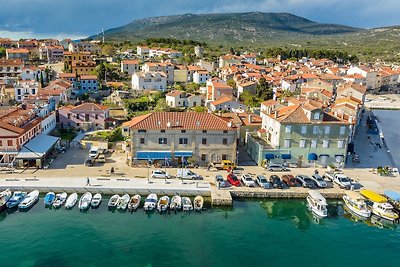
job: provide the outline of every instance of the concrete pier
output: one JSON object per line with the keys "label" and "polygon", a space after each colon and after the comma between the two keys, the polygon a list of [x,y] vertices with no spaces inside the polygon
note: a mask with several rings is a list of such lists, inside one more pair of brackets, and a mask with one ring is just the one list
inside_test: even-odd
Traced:
{"label": "concrete pier", "polygon": [[213,187],[211,191],[211,202],[213,206],[232,206],[233,202],[233,200],[230,191],[226,190],[218,190],[217,188]]}

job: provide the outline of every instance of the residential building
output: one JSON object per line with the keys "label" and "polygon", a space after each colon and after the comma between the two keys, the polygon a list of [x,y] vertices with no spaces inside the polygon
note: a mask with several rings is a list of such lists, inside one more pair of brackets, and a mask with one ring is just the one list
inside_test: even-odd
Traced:
{"label": "residential building", "polygon": [[56,119],[56,113],[57,112],[53,111],[51,113],[43,117],[42,116],[43,120],[41,122],[41,133],[46,135],[51,133],[56,127],[57,124]]}
{"label": "residential building", "polygon": [[54,46],[47,45],[43,46],[40,46],[39,49],[39,56],[40,60],[45,60],[49,62],[58,62],[63,60],[64,58],[64,48],[61,46],[58,45]]}
{"label": "residential building", "polygon": [[96,64],[96,62],[94,61],[81,61],[77,60],[79,61],[73,61],[72,64],[72,73],[76,73],[78,76],[83,75],[87,75],[91,74],[95,70]]}
{"label": "residential building", "polygon": [[239,113],[229,112],[228,113],[224,113],[216,114],[226,119],[229,119],[238,130],[238,145],[244,146],[245,145],[246,135],[248,132],[255,132],[259,130],[261,128],[262,124],[262,118],[258,115],[246,112]]}
{"label": "residential building", "polygon": [[359,65],[361,66],[352,66],[348,69],[347,74],[350,75],[359,74],[365,77],[365,84],[367,87],[367,89],[372,89],[376,88],[376,84],[378,72],[373,69],[365,66]]}
{"label": "residential building", "polygon": [[174,108],[183,107],[190,107],[201,106],[202,99],[200,95],[190,94],[183,91],[175,90],[166,94],[166,101],[167,105]]}
{"label": "residential building", "polygon": [[17,77],[21,75],[23,66],[24,66],[23,61],[20,59],[0,59],[0,78],[15,77]]}
{"label": "residential building", "polygon": [[148,56],[149,54],[149,49],[150,51],[149,47],[145,46],[137,46],[137,55],[144,57],[142,56]]}
{"label": "residential building", "polygon": [[97,53],[101,50],[100,49],[99,45],[95,43],[89,42],[79,41],[81,42],[70,42],[68,46],[68,51],[71,52],[82,52]]}
{"label": "residential building", "polygon": [[136,72],[138,72],[140,71],[139,64],[139,60],[122,60],[121,63],[121,72],[124,72],[130,75],[131,75]]}
{"label": "residential building", "polygon": [[207,95],[206,100],[211,102],[219,99],[222,98],[226,97],[230,99],[233,99],[233,88],[224,82],[220,80],[217,78],[211,78],[213,79],[207,81],[206,83],[207,91]]}
{"label": "residential building", "polygon": [[239,98],[242,93],[244,92],[248,92],[252,94],[254,94],[256,93],[257,83],[253,81],[247,80],[242,80],[237,83],[237,97]]}
{"label": "residential building", "polygon": [[14,93],[15,101],[18,101],[16,102],[21,103],[24,99],[24,98],[28,96],[32,96],[37,94],[40,87],[38,82],[34,80],[29,80],[31,81],[18,81],[14,86]]}
{"label": "residential building", "polygon": [[211,112],[217,111],[239,112],[243,112],[248,108],[242,102],[234,100],[228,97],[223,97],[216,100],[208,103],[209,109]]}
{"label": "residential building", "polygon": [[81,75],[80,78],[80,87],[83,93],[90,93],[97,92],[98,88],[98,83],[97,76],[95,75]]}
{"label": "residential building", "polygon": [[40,79],[43,79],[44,82],[47,82],[46,77],[45,69],[44,67],[30,66],[24,66],[21,73],[21,79],[25,81],[30,81],[32,80],[40,82]]}
{"label": "residential building", "polygon": [[142,67],[142,71],[145,72],[161,72],[165,73],[167,80],[167,84],[173,84],[174,82],[174,70],[175,66],[173,64],[169,63],[157,62],[159,63],[150,62],[146,62]]}
{"label": "residential building", "polygon": [[163,72],[137,72],[132,75],[132,89],[137,90],[166,90],[167,84],[167,75]]}
{"label": "residential building", "polygon": [[13,44],[13,40],[9,38],[0,38],[0,47],[7,48],[11,48]]}
{"label": "residential building", "polygon": [[91,59],[91,55],[90,52],[73,52],[65,51],[63,57],[64,55],[64,70],[67,72],[72,72],[72,62],[75,61],[88,61]]}
{"label": "residential building", "polygon": [[53,96],[55,100],[56,105],[61,102],[68,102],[68,101],[71,97],[73,88],[73,84],[71,82],[63,80],[57,80],[53,81],[47,86],[43,88],[38,91],[38,95],[45,96]]}
{"label": "residential building", "polygon": [[199,84],[203,84],[207,82],[211,77],[208,71],[204,70],[202,71],[198,71],[194,72],[193,77],[193,82]]}
{"label": "residential building", "polygon": [[38,48],[39,44],[40,43],[36,40],[32,39],[33,40],[21,40],[17,42],[17,48],[22,49],[26,49],[30,51],[35,50]]}
{"label": "residential building", "polygon": [[13,49],[15,48],[9,48],[11,49],[6,49],[6,59],[10,59],[12,60],[16,59],[20,59],[25,62],[29,60],[29,50],[24,48],[19,48]]}
{"label": "residential building", "polygon": [[59,110],[59,121],[60,127],[64,129],[75,128],[86,130],[95,130],[106,129],[107,119],[109,116],[109,108],[106,106],[94,103],[84,103],[77,106],[67,105],[69,106],[62,106]]}

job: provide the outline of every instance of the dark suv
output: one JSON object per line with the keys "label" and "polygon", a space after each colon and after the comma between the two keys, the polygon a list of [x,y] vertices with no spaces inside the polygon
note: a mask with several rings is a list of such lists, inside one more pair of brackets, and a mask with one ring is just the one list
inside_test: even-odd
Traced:
{"label": "dark suv", "polygon": [[275,175],[271,175],[269,179],[270,182],[274,188],[277,188],[281,189],[283,188],[283,184],[279,177],[280,176]]}

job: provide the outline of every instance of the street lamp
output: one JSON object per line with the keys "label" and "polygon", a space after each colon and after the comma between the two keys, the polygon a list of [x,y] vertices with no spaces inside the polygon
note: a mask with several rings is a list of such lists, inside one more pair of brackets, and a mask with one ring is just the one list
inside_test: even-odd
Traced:
{"label": "street lamp", "polygon": [[149,172],[150,166],[151,165],[147,165],[147,183],[151,184],[149,183],[151,183],[150,178]]}

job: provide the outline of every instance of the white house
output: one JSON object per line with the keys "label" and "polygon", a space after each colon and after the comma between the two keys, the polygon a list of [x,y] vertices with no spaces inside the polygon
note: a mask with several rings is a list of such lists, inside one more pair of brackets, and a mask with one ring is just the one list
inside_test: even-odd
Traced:
{"label": "white house", "polygon": [[166,90],[167,84],[167,77],[165,73],[163,72],[137,72],[132,75],[132,89],[137,90]]}
{"label": "white house", "polygon": [[201,95],[189,94],[183,91],[175,90],[166,94],[166,102],[168,106],[173,107],[190,107],[201,106]]}
{"label": "white house", "polygon": [[199,84],[206,83],[208,79],[210,79],[211,78],[209,72],[207,71],[195,71],[193,75],[193,82]]}
{"label": "white house", "polygon": [[140,71],[139,66],[139,61],[137,60],[122,60],[121,63],[121,72],[124,72],[129,74],[130,75],[131,75],[136,72],[138,72]]}
{"label": "white house", "polygon": [[238,112],[242,112],[246,110],[246,104],[245,106],[242,102],[236,101],[232,99],[227,97],[224,97],[209,103],[209,110],[214,111],[221,111]]}
{"label": "white house", "polygon": [[44,81],[46,81],[46,77],[44,69],[41,68],[36,66],[25,66],[22,70],[21,76],[22,80],[27,81],[32,81],[30,80],[39,81],[41,76],[42,75]]}
{"label": "white house", "polygon": [[141,56],[149,55],[149,49],[150,51],[149,47],[145,46],[137,46],[137,53],[140,57]]}
{"label": "white house", "polygon": [[37,94],[39,87],[39,83],[35,81],[20,81],[14,85],[14,89],[15,99],[17,102],[22,102],[26,96],[35,95]]}
{"label": "white house", "polygon": [[43,117],[43,119],[41,122],[41,128],[42,134],[48,134],[54,129],[55,129],[57,123],[56,122],[56,112],[54,111],[49,114]]}
{"label": "white house", "polygon": [[364,66],[352,66],[348,69],[347,74],[350,75],[359,74],[366,78],[366,80],[365,84],[367,87],[367,89],[371,89],[376,87],[377,76],[378,72],[374,70]]}

